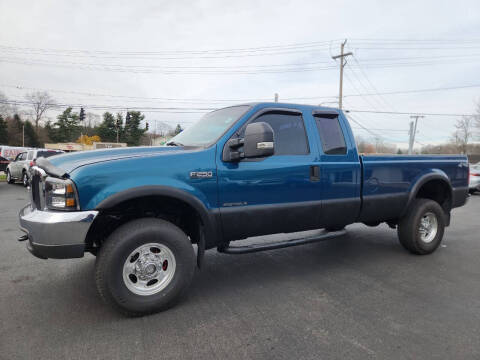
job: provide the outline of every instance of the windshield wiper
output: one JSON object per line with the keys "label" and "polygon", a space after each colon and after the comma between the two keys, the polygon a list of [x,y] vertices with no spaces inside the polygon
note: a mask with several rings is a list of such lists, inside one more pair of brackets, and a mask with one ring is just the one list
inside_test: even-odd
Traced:
{"label": "windshield wiper", "polygon": [[172,141],[169,142],[165,145],[170,146],[184,146],[183,144],[178,142]]}

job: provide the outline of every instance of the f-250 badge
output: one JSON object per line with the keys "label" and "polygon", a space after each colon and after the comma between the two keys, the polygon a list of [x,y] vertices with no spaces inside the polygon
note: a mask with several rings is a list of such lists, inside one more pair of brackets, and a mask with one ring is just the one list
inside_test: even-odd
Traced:
{"label": "f-250 badge", "polygon": [[190,173],[190,178],[193,179],[210,178],[214,177],[213,176],[213,172],[211,171],[193,171],[191,172]]}

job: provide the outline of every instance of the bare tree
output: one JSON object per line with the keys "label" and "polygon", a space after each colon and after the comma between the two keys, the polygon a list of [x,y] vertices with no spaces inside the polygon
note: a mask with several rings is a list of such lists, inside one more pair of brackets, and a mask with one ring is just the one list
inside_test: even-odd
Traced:
{"label": "bare tree", "polygon": [[474,127],[474,118],[470,116],[465,116],[458,120],[455,126],[456,130],[452,136],[452,141],[459,149],[463,154],[467,153],[468,144],[473,137]]}
{"label": "bare tree", "polygon": [[480,141],[480,100],[477,104],[476,110],[476,114],[474,116],[474,124],[476,128],[477,132],[477,137]]}
{"label": "bare tree", "polygon": [[38,128],[40,120],[41,122],[42,117],[48,109],[55,107],[55,101],[47,92],[43,91],[39,91],[35,92],[29,93],[25,95],[26,100],[30,103],[33,108],[33,113],[36,132],[38,133]]}

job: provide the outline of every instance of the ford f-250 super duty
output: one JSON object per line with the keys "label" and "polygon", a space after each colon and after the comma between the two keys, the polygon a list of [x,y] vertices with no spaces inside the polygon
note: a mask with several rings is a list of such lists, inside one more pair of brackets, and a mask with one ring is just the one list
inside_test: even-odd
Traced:
{"label": "ford f-250 super duty", "polygon": [[[48,159],[39,158],[31,171],[31,202],[19,213],[20,227],[26,234],[19,239],[27,241],[29,251],[39,258],[77,258],[88,252],[96,255],[96,284],[102,299],[127,315],[140,315],[165,309],[173,304],[190,284],[196,265],[200,266],[205,250],[215,248],[224,253],[239,254],[303,244],[344,235],[346,225],[359,222],[374,226],[384,222],[397,229],[400,242],[411,254],[431,254],[440,244],[453,208],[464,205],[467,199],[469,170],[466,156],[363,156],[358,154],[351,129],[343,113],[336,109],[312,106],[274,103],[257,103],[229,107],[212,112],[173,138],[165,147],[144,147],[102,150],[59,155]],[[297,232],[310,229],[326,229],[317,236],[270,243],[232,245],[233,241],[266,234]]]}

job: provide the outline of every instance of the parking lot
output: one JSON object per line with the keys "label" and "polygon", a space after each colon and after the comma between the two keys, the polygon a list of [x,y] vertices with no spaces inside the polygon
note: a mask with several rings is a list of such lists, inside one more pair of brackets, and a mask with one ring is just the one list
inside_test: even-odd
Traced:
{"label": "parking lot", "polygon": [[374,229],[359,225],[348,226],[348,235],[336,240],[268,252],[234,256],[208,251],[204,266],[196,275],[190,292],[178,306],[166,312],[141,318],[125,318],[104,305],[97,294],[94,282],[94,257],[90,255],[76,260],[42,260],[32,257],[16,238],[21,234],[17,226],[17,212],[27,201],[28,196],[23,186],[0,183],[0,359],[52,359],[57,358],[80,359],[243,359],[396,358],[480,358],[480,241],[479,230],[480,196],[472,196],[465,207],[455,210],[442,246],[432,256],[411,256],[398,244],[396,232],[383,225]]}

